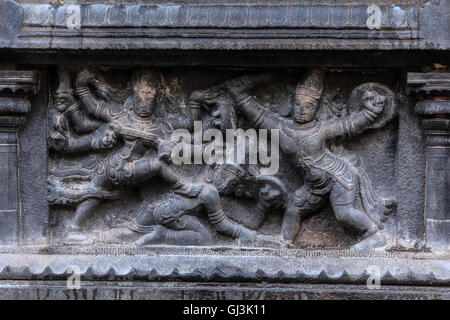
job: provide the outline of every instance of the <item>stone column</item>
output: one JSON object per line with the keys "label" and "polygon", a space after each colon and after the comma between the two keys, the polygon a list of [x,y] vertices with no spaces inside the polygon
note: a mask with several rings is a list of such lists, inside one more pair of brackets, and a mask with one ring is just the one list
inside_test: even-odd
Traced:
{"label": "stone column", "polygon": [[426,135],[426,179],[425,202],[425,235],[426,247],[435,251],[450,250],[450,95],[450,73],[408,73],[408,83],[410,90],[417,93],[418,97],[424,99],[416,105],[416,111],[422,118],[422,125]]}
{"label": "stone column", "polygon": [[11,245],[20,243],[21,235],[21,226],[22,222],[19,183],[20,174],[18,165],[19,157],[19,142],[17,136],[18,131],[24,125],[26,113],[30,110],[30,106],[27,97],[36,94],[38,90],[38,77],[37,73],[28,71],[0,71],[0,245]]}

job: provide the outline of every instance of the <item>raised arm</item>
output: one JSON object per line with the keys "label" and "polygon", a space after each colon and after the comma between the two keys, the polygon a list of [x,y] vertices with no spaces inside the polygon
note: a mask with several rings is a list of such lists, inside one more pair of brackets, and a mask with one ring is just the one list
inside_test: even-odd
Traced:
{"label": "raised arm", "polygon": [[363,106],[361,110],[347,117],[338,120],[326,121],[324,126],[326,139],[332,139],[340,136],[349,137],[354,136],[369,128],[377,119],[384,109],[386,98],[373,91],[366,91],[363,96]]}
{"label": "raised arm", "polygon": [[167,118],[163,121],[166,122],[166,127],[170,128],[168,133],[171,133],[172,130],[181,129],[186,129],[190,131],[191,131],[193,127],[194,121],[200,119],[194,117],[191,109],[189,109],[184,116],[175,117],[169,118]]}
{"label": "raised arm", "polygon": [[69,117],[71,123],[74,129],[77,134],[83,134],[90,133],[94,131],[100,127],[104,123],[98,120],[92,119],[85,114],[80,108],[78,103],[67,109],[67,113]]}
{"label": "raised arm", "polygon": [[295,154],[296,152],[297,146],[292,133],[298,131],[293,126],[292,122],[276,115],[271,111],[263,107],[252,97],[245,91],[250,87],[261,81],[264,81],[270,78],[271,74],[265,73],[253,76],[245,76],[227,81],[223,84],[230,93],[235,102],[235,107],[239,113],[245,117],[250,122],[250,126],[256,128],[261,128],[269,130],[274,129],[279,129],[279,139],[280,147],[286,154]]}
{"label": "raised arm", "polygon": [[75,137],[68,135],[63,135],[60,133],[56,133],[50,136],[50,147],[54,150],[60,152],[70,153],[74,153],[96,151],[104,150],[112,148],[116,144],[117,140],[116,134],[112,128],[108,124],[104,124],[93,132],[87,135],[80,137]]}
{"label": "raised arm", "polygon": [[104,101],[100,101],[94,98],[89,87],[89,83],[94,82],[94,76],[91,72],[85,69],[77,75],[76,84],[76,91],[82,105],[85,109],[87,113],[91,115],[95,118],[108,122],[113,120],[113,116],[121,113],[122,109],[119,105],[112,103],[107,103]]}
{"label": "raised arm", "polygon": [[250,123],[251,127],[257,127],[267,129],[273,129],[280,128],[284,122],[284,119],[281,119],[276,116],[269,110],[263,107],[252,97],[248,94],[247,90],[260,82],[270,79],[271,74],[261,74],[250,76],[244,76],[224,82],[223,85],[228,91],[236,103],[235,106],[236,110],[246,118]]}

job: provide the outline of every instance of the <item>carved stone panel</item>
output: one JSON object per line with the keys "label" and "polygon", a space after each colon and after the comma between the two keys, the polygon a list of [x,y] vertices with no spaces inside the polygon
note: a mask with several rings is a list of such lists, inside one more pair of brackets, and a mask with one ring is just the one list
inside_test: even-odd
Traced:
{"label": "carved stone panel", "polygon": [[[330,284],[366,286],[374,274],[385,285],[400,286],[449,287],[450,232],[449,156],[450,113],[447,22],[448,0],[365,1],[326,1],[306,0],[253,2],[220,0],[190,2],[175,0],[146,4],[128,0],[96,2],[85,0],[65,4],[38,0],[0,1],[0,104],[0,280],[37,282],[64,281],[74,272],[107,295],[112,286],[99,283],[105,280],[131,282],[140,288],[155,288],[146,282],[186,282],[170,295],[195,298],[195,292],[181,293],[186,283],[235,281],[241,283],[291,283],[307,291],[317,283],[327,289]],[[448,290],[441,288],[439,292],[448,296]]]}
{"label": "carved stone panel", "polygon": [[[381,78],[361,79],[358,84],[337,83],[342,77],[331,71],[316,69],[285,73],[231,73],[211,71],[200,79],[195,69],[181,73],[168,69],[137,68],[128,70],[100,69],[67,70],[60,66],[57,71],[58,79],[50,100],[48,142],[50,155],[49,166],[50,243],[56,244],[187,245],[213,245],[283,248],[352,248],[356,250],[391,250],[396,247],[397,223],[397,196],[395,186],[395,153],[397,133],[394,125],[397,120],[398,99],[392,88],[393,79],[384,79],[385,84],[374,82]],[[239,136],[231,142],[228,137],[243,134],[244,143],[239,144]],[[271,157],[262,149],[261,145],[270,145]],[[223,147],[216,143],[220,137]]]}

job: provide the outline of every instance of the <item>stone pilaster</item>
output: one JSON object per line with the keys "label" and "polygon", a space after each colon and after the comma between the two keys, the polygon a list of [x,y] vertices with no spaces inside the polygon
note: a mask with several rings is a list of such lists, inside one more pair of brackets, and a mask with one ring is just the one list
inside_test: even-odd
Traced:
{"label": "stone pilaster", "polygon": [[450,249],[450,95],[450,73],[410,73],[408,76],[408,84],[411,90],[417,93],[423,100],[416,105],[416,112],[423,117],[422,121],[422,125],[426,135],[426,158],[427,162],[426,169],[425,212],[425,234],[426,246],[431,249],[437,251]]}
{"label": "stone pilaster", "polygon": [[37,94],[38,88],[38,77],[37,73],[30,71],[0,71],[0,245],[7,245],[19,243],[21,238],[21,229],[22,219],[19,184],[19,146],[20,142],[17,137],[17,133],[21,129],[25,122],[25,115],[31,109],[27,97]]}

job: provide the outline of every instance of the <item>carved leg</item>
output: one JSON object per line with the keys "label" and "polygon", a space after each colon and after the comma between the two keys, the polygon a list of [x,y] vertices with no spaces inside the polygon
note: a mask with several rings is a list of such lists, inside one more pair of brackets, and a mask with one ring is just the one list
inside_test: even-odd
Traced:
{"label": "carved leg", "polygon": [[134,243],[137,245],[163,244],[178,245],[210,245],[212,241],[212,237],[210,231],[198,221],[198,219],[194,217],[185,215],[177,219],[176,222],[172,223],[166,227],[161,225],[156,225],[151,232],[143,236]]}
{"label": "carved leg", "polygon": [[167,165],[159,160],[153,157],[148,157],[128,164],[130,173],[133,175],[127,179],[132,180],[132,183],[140,183],[150,179],[155,176],[161,176],[165,181],[171,185],[175,185],[180,179],[178,175]]}
{"label": "carved leg", "polygon": [[254,246],[255,238],[255,232],[248,229],[235,222],[230,220],[223,212],[219,193],[216,188],[206,185],[201,191],[198,198],[208,213],[208,221],[212,224],[216,231],[237,240],[239,246]]}
{"label": "carved leg", "polygon": [[84,222],[99,205],[101,201],[97,199],[89,199],[79,204],[76,211],[71,225],[70,228],[71,231],[81,231],[84,224]]}
{"label": "carved leg", "polygon": [[293,241],[296,237],[299,231],[301,223],[301,216],[299,208],[292,203],[291,203],[285,212],[282,223],[281,232],[282,237],[284,240]]}
{"label": "carved leg", "polygon": [[202,189],[198,196],[199,201],[205,208],[208,213],[208,220],[217,232],[237,240],[239,246],[252,247],[255,243],[255,232],[249,229],[244,227],[228,218],[223,211],[219,193],[216,188],[211,185],[205,185]]}
{"label": "carved leg", "polygon": [[354,208],[353,203],[355,199],[357,186],[353,185],[353,189],[349,189],[338,181],[333,187],[330,194],[330,201],[337,220],[354,229],[360,232],[363,232],[362,240],[351,248],[363,251],[364,250],[379,247],[386,244],[386,239],[379,229],[377,225],[362,211]]}
{"label": "carved leg", "polygon": [[113,243],[117,244],[128,243],[132,242],[139,238],[139,237],[143,235],[141,234],[130,229],[130,228],[123,227],[121,228],[115,228],[98,234],[97,239],[99,242],[108,243]]}
{"label": "carved leg", "polygon": [[201,190],[202,185],[196,185],[188,183],[184,179],[165,163],[153,157],[137,161],[131,164],[133,167],[132,175],[133,183],[139,183],[147,180],[155,176],[159,176],[161,177],[174,188],[176,193],[189,197],[196,197]]}
{"label": "carved leg", "polygon": [[255,236],[255,232],[249,229],[242,226],[226,217],[221,209],[220,211],[213,213],[208,214],[208,219],[213,225],[216,231],[237,240],[239,246],[245,246],[249,247],[254,246]]}
{"label": "carved leg", "polygon": [[337,220],[354,229],[360,232],[363,232],[366,237],[370,236],[379,230],[375,223],[370,220],[365,213],[360,210],[353,208],[352,204],[344,205],[335,204],[331,203]]}
{"label": "carved leg", "polygon": [[[69,228],[69,231],[66,237],[66,240],[78,242],[87,240],[89,238],[81,232],[85,223],[86,219],[90,217],[95,211],[98,207],[102,201],[99,199],[89,199],[84,201],[79,204],[76,210],[71,224]],[[96,175],[91,183],[96,187],[107,189],[111,188],[111,186],[106,178],[103,176]]]}
{"label": "carved leg", "polygon": [[281,231],[282,239],[289,241],[294,241],[298,234],[302,221],[309,216],[316,213],[326,205],[326,197],[313,194],[311,189],[307,186],[303,186],[294,193],[294,198],[284,214]]}

